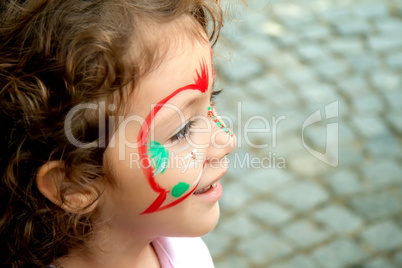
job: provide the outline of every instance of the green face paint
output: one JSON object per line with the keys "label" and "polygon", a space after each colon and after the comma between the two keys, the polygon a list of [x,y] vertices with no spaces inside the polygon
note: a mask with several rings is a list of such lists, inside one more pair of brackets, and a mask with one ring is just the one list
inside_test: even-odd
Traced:
{"label": "green face paint", "polygon": [[165,149],[165,147],[160,143],[155,141],[151,141],[148,145],[148,153],[150,157],[154,170],[154,176],[160,173],[163,174],[167,166],[169,158],[169,151]]}
{"label": "green face paint", "polygon": [[176,198],[180,197],[182,195],[189,189],[190,185],[184,182],[179,182],[178,184],[174,186],[171,192],[171,195]]}
{"label": "green face paint", "polygon": [[210,106],[209,105],[207,116],[213,120],[217,126],[221,129],[226,133],[228,133],[232,138],[234,135],[230,129],[226,127],[223,121],[219,118],[215,112],[215,110],[214,112]]}

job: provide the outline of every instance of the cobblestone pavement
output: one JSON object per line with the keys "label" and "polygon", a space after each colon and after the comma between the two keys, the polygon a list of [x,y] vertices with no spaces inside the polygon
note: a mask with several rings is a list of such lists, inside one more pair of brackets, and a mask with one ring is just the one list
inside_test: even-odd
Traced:
{"label": "cobblestone pavement", "polygon": [[[231,156],[231,168],[223,181],[224,195],[221,200],[221,219],[215,230],[205,237],[218,268],[255,267],[284,268],[334,268],[338,267],[363,268],[402,268],[402,4],[402,0],[263,0],[249,0],[248,8],[238,3],[232,10],[234,21],[226,26],[223,34],[224,40],[217,49],[216,69],[225,91],[218,99],[217,109],[234,121],[233,127],[238,139],[236,153]],[[306,148],[318,152],[315,158]],[[245,134],[243,128],[256,129]],[[337,138],[334,126],[339,129]]]}

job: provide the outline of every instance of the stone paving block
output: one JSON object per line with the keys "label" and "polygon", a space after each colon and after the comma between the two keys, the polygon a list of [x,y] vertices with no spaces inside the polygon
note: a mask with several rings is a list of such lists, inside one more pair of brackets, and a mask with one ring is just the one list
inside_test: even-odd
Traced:
{"label": "stone paving block", "polygon": [[312,268],[316,268],[317,266],[307,257],[303,255],[298,255],[287,261],[286,262],[279,264],[275,265],[271,265],[270,268]]}
{"label": "stone paving block", "polygon": [[353,54],[346,52],[344,56],[354,72],[362,74],[363,73],[368,73],[374,69],[382,67],[381,63],[380,58],[378,55],[369,53],[370,54],[364,53],[366,51],[362,50],[363,53],[359,53]]}
{"label": "stone paving block", "polygon": [[301,130],[301,126],[306,119],[306,115],[300,112],[296,112],[296,110],[289,110],[284,107],[278,107],[277,111],[274,115],[278,124],[277,130],[277,144],[281,144],[278,142],[281,140],[286,143],[285,136],[293,135],[298,136],[298,140],[300,141],[300,137],[299,134]]}
{"label": "stone paving block", "polygon": [[397,15],[401,16],[402,14],[402,3],[397,1],[395,3],[395,7],[396,11],[395,11]]}
{"label": "stone paving block", "polygon": [[308,68],[302,68],[298,69],[287,72],[284,73],[285,77],[291,82],[295,85],[300,85],[316,83],[316,79],[313,72]]}
{"label": "stone paving block", "polygon": [[286,27],[282,24],[272,21],[265,21],[260,26],[262,31],[269,36],[277,37],[286,34]]}
{"label": "stone paving block", "polygon": [[[379,159],[385,157],[397,157],[401,155],[402,147],[391,133],[386,133],[388,134],[381,135],[374,138],[368,141],[365,145],[368,151],[374,158]],[[389,174],[393,172],[390,170],[386,173]],[[402,122],[401,118],[398,119]]]}
{"label": "stone paving block", "polygon": [[390,32],[397,33],[401,31],[402,29],[402,21],[399,19],[397,19],[392,17],[389,17],[385,18],[380,18],[375,20],[374,22],[376,27],[378,31],[383,33],[386,32]]}
{"label": "stone paving block", "polygon": [[365,259],[367,255],[354,241],[343,239],[338,240],[334,241],[327,245],[319,248],[315,250],[312,254],[316,261],[322,265],[319,267],[331,268],[335,268],[354,267],[351,265],[358,264]]}
{"label": "stone paving block", "polygon": [[338,126],[339,130],[339,144],[341,145],[345,145],[353,143],[356,139],[356,135],[355,134],[351,129],[344,121],[340,121]]}
{"label": "stone paving block", "polygon": [[297,97],[290,89],[286,88],[283,88],[275,94],[275,98],[270,98],[269,100],[270,102],[278,107],[294,107],[298,105],[299,103],[299,101]]}
{"label": "stone paving block", "polygon": [[366,2],[368,3],[364,3],[356,5],[355,10],[356,15],[357,15],[364,18],[371,18],[375,17],[378,18],[382,18],[386,17],[389,13],[388,6],[383,2]]}
{"label": "stone paving block", "polygon": [[[257,107],[253,101],[247,101],[243,100],[233,104],[236,114],[236,121],[234,121],[235,125],[239,120],[243,125],[249,120],[253,121],[252,117],[258,116],[270,119],[272,114],[269,105],[258,105]],[[246,97],[248,100],[250,95]],[[281,93],[281,95],[284,94],[288,94],[286,93]],[[238,116],[239,114],[240,118]],[[229,127],[231,127],[230,124]],[[219,105],[218,108],[219,110]]]}
{"label": "stone paving block", "polygon": [[351,121],[351,125],[365,138],[373,138],[373,137],[386,134],[388,130],[387,129],[383,122],[378,116],[372,115],[354,115]]}
{"label": "stone paving block", "polygon": [[399,266],[397,267],[402,267],[402,251],[398,251],[400,252],[396,252],[393,258],[393,263],[397,265]]}
{"label": "stone paving block", "polygon": [[227,255],[229,256],[225,256],[224,260],[218,261],[220,262],[214,261],[214,264],[215,268],[240,268],[249,267],[249,263],[247,262],[248,258],[236,256],[234,255]]}
{"label": "stone paving block", "polygon": [[383,109],[383,105],[381,97],[376,94],[372,94],[368,95],[362,96],[359,98],[355,98],[351,101],[353,101],[353,106],[356,110],[359,113],[363,113],[367,114],[368,113],[372,113],[379,114]]}
{"label": "stone paving block", "polygon": [[307,248],[312,246],[323,241],[329,237],[330,233],[315,226],[305,220],[301,220],[293,223],[291,225],[286,227],[282,230],[285,235],[293,241],[298,247]]}
{"label": "stone paving block", "polygon": [[250,259],[253,263],[257,264],[261,264],[268,261],[273,261],[277,259],[291,254],[293,250],[292,247],[286,244],[281,240],[274,235],[268,232],[264,232],[256,236],[250,237],[244,240],[237,245],[238,250]]}
{"label": "stone paving block", "polygon": [[301,34],[301,38],[303,39],[319,41],[320,40],[326,40],[331,38],[331,31],[329,27],[317,24],[316,24],[309,26],[308,31],[303,31]]}
{"label": "stone paving block", "polygon": [[363,217],[368,220],[379,219],[389,217],[400,214],[402,211],[402,206],[398,198],[394,194],[386,192],[382,192],[378,193],[366,193],[365,195],[353,197],[350,201],[350,205],[353,207],[357,214]]}
{"label": "stone paving block", "polygon": [[284,128],[283,129],[279,129],[278,134],[277,145],[275,149],[278,153],[280,155],[284,157],[286,161],[287,167],[288,169],[289,157],[297,151],[300,152],[305,152],[305,149],[304,149],[299,135],[293,133],[289,134],[290,131]]}
{"label": "stone paving block", "polygon": [[248,56],[255,57],[259,59],[266,57],[272,57],[277,51],[276,46],[269,39],[264,36],[256,35],[253,35],[249,36],[244,36],[244,38],[240,41],[240,45],[242,46],[241,50],[243,54]]}
{"label": "stone paving block", "polygon": [[315,150],[323,153],[326,149],[327,135],[326,128],[322,126],[319,126],[313,125],[311,126],[310,126],[304,130],[304,140],[306,144],[307,145]]}
{"label": "stone paving block", "polygon": [[320,62],[327,59],[329,55],[328,49],[327,49],[320,44],[318,43],[313,43],[309,44],[302,44],[298,46],[297,45],[296,52],[301,59],[309,63],[314,62]]}
{"label": "stone paving block", "polygon": [[266,97],[270,95],[270,94],[274,94],[279,90],[285,87],[285,83],[282,80],[277,74],[271,73],[267,73],[263,76],[248,82],[246,85],[246,88],[250,88],[253,90],[242,90],[247,92],[248,94],[253,93],[259,94],[258,95],[258,97],[260,101],[262,97]]}
{"label": "stone paving block", "polygon": [[[237,85],[229,84],[225,83],[225,84],[221,82],[221,79],[217,79],[215,83],[215,89],[218,90],[223,88],[224,89],[228,89],[223,91],[222,92],[214,101],[218,106],[219,109],[220,107],[219,105],[227,103],[229,98],[230,98],[230,103],[231,107],[236,108],[237,108],[237,102],[242,101],[248,96],[247,92],[245,92],[244,88]],[[219,76],[219,74],[216,75]],[[217,81],[219,80],[220,82]]]}
{"label": "stone paving block", "polygon": [[397,183],[402,184],[402,167],[397,163],[393,160],[380,161],[382,162],[377,161],[372,163],[366,164],[362,167],[363,174],[370,184],[376,189],[396,184]]}
{"label": "stone paving block", "polygon": [[348,146],[344,145],[339,147],[339,167],[346,168],[360,165],[364,158],[362,153],[357,146],[349,145]]}
{"label": "stone paving block", "polygon": [[[310,177],[317,176],[325,172],[328,167],[326,163],[322,162],[322,160],[328,161],[333,159],[331,153],[323,159],[318,159],[310,154],[305,150],[299,152],[295,151],[287,157],[287,165],[294,173],[304,177]],[[300,200],[302,203],[296,205],[301,210],[307,209],[307,207],[302,207],[313,201],[314,198],[318,203],[322,202],[317,199],[327,199],[326,193],[322,193],[313,187],[314,188],[308,189],[314,192],[311,194],[318,194],[318,197],[309,197],[304,200]],[[297,193],[292,197],[290,192],[287,197],[283,196],[284,199],[288,198],[288,202],[291,202],[292,199],[303,199],[304,197],[300,195],[297,195]],[[305,190],[304,188],[309,188],[307,187],[301,187]],[[296,192],[297,190],[293,191]]]}
{"label": "stone paving block", "polygon": [[250,214],[254,217],[259,220],[263,223],[269,224],[274,226],[278,226],[283,224],[289,220],[293,217],[293,213],[283,207],[271,202],[267,201],[261,201],[256,204],[253,205],[249,210]]}
{"label": "stone paving block", "polygon": [[331,86],[326,84],[322,84],[314,83],[316,84],[303,85],[301,91],[300,89],[300,94],[303,99],[308,105],[311,109],[311,104],[313,103],[317,103],[322,107],[323,107],[328,104],[341,99],[341,97],[337,94],[335,89]]}
{"label": "stone paving block", "polygon": [[291,69],[296,69],[300,67],[301,65],[297,57],[290,52],[292,51],[280,51],[273,56],[267,59],[266,62],[273,69],[283,71],[288,71]]}
{"label": "stone paving block", "polygon": [[397,49],[401,50],[400,49],[402,46],[402,36],[394,35],[370,35],[368,38],[368,44],[371,49],[377,51],[386,52],[390,50]]}
{"label": "stone paving block", "polygon": [[341,80],[337,81],[339,89],[344,93],[351,98],[358,98],[367,94],[370,92],[369,86],[364,78],[360,76],[352,76]]}
{"label": "stone paving block", "polygon": [[[295,34],[286,34],[276,37],[276,40],[279,47],[291,47],[297,45],[300,41],[300,36],[294,33]],[[283,68],[286,66],[282,65],[280,66]]]}
{"label": "stone paving block", "polygon": [[220,203],[222,207],[222,210],[236,211],[237,210],[243,206],[249,203],[249,202],[253,197],[253,193],[252,193],[245,191],[244,192],[244,188],[243,184],[237,182],[235,183],[231,183],[227,185],[225,184],[223,187],[223,195],[221,199],[220,198]]}
{"label": "stone paving block", "polygon": [[333,40],[332,40],[328,43],[328,47],[330,48],[332,52],[343,55],[344,54],[348,55],[352,54],[356,54],[364,50],[363,46],[363,42],[359,38],[355,37],[343,37],[345,38],[340,38]]}
{"label": "stone paving block", "polygon": [[397,69],[401,69],[402,67],[402,52],[398,52],[400,53],[394,53],[390,54],[386,59],[386,62],[389,67]]}
{"label": "stone paving block", "polygon": [[333,59],[314,65],[317,72],[322,78],[326,79],[337,80],[344,76],[347,70],[345,65],[341,62],[337,60]]}
{"label": "stone paving block", "polygon": [[310,1],[308,4],[308,8],[310,9],[312,13],[317,15],[318,18],[323,12],[330,10],[329,9],[337,8],[337,6],[335,6],[329,1],[324,1],[318,2],[314,1]]}
{"label": "stone paving block", "polygon": [[251,191],[255,194],[261,194],[270,193],[274,191],[280,187],[294,180],[293,176],[288,172],[278,169],[274,169],[266,170],[260,169],[253,172],[249,172],[243,181],[243,184],[247,190],[247,191]]}
{"label": "stone paving block", "polygon": [[212,232],[202,237],[202,238],[208,247],[209,251],[210,250],[211,254],[214,258],[224,253],[230,246],[233,242],[232,238],[220,232],[214,231],[212,231]]}
{"label": "stone paving block", "polygon": [[[281,23],[286,26],[287,29],[292,31],[292,35],[298,35],[299,37],[299,33],[300,33],[308,27],[315,24],[315,20],[314,16],[306,14],[306,15],[296,17],[292,17],[284,16],[278,18]],[[305,7],[303,11],[306,11]],[[289,4],[290,3],[286,4],[289,5]]]}
{"label": "stone paving block", "polygon": [[342,169],[338,171],[337,171],[326,179],[326,180],[329,184],[336,194],[343,195],[351,195],[359,192],[363,190],[362,185],[358,178],[356,174],[348,169]]}
{"label": "stone paving block", "polygon": [[314,213],[314,219],[322,223],[327,227],[332,230],[338,233],[349,233],[357,230],[363,225],[363,221],[344,207],[339,205],[331,205]]}
{"label": "stone paving block", "polygon": [[248,33],[257,34],[255,35],[264,34],[260,27],[255,27],[263,21],[267,20],[267,15],[262,12],[244,12],[241,19],[238,21],[242,22],[238,24],[238,28],[240,32],[244,33]]}
{"label": "stone paving block", "polygon": [[394,222],[388,220],[388,221],[378,223],[367,228],[361,233],[361,238],[371,247],[376,250],[380,251],[384,251],[395,250],[402,247],[402,230],[396,226]]}
{"label": "stone paving block", "polygon": [[392,126],[394,128],[399,132],[402,133],[402,123],[401,116],[399,114],[395,113],[390,113],[386,115],[388,121]]}
{"label": "stone paving block", "polygon": [[[244,139],[244,144],[242,141],[243,146],[247,146],[251,148],[257,149],[261,152],[265,148],[269,148],[273,146],[273,139],[275,138],[276,132],[274,128],[274,120],[264,115],[269,113],[268,112],[264,113],[260,112],[261,113],[256,113],[248,118],[245,123],[243,127],[244,132],[241,138]],[[246,108],[251,106],[249,105],[244,105],[244,109],[249,110]],[[272,168],[268,165],[264,166],[261,168]],[[231,128],[230,124],[225,124]]]}
{"label": "stone paving block", "polygon": [[394,90],[400,90],[402,86],[402,81],[400,75],[399,76],[396,72],[377,70],[379,71],[373,71],[369,78],[370,78],[373,84],[379,92],[384,92]]}
{"label": "stone paving block", "polygon": [[331,7],[320,13],[319,16],[320,17],[332,23],[339,23],[339,21],[345,21],[346,19],[350,19],[351,15],[351,10],[348,8],[346,7],[332,6]]}
{"label": "stone paving block", "polygon": [[328,200],[329,197],[327,192],[321,187],[315,183],[311,182],[301,182],[291,186],[287,187],[287,188],[276,193],[276,197],[281,201],[293,207],[299,211],[305,211],[311,209],[320,204]]}
{"label": "stone paving block", "polygon": [[360,34],[364,34],[370,32],[370,25],[365,20],[361,19],[355,19],[357,18],[352,19],[348,18],[349,19],[337,21],[335,26],[338,33],[344,36],[355,36]]}
{"label": "stone paving block", "polygon": [[374,260],[370,260],[364,267],[365,268],[398,268],[398,267],[392,264],[387,260],[379,257],[380,258],[375,258]]}
{"label": "stone paving block", "polygon": [[252,221],[249,217],[245,217],[245,215],[239,214],[230,218],[226,218],[221,221],[218,226],[219,230],[221,233],[225,233],[230,237],[238,238],[242,239],[246,239],[249,237],[263,232],[263,230]]}
{"label": "stone paving block", "polygon": [[396,111],[402,111],[402,88],[401,86],[401,91],[385,92],[384,94],[386,99],[391,107]]}
{"label": "stone paving block", "polygon": [[258,63],[249,59],[239,58],[227,64],[224,70],[226,76],[232,81],[236,81],[238,82],[246,80],[246,79],[250,79],[262,71],[262,66]]}
{"label": "stone paving block", "polygon": [[299,5],[291,3],[276,3],[272,5],[273,10],[278,16],[282,18],[282,19],[287,17],[294,18],[299,18],[305,15],[307,11],[308,10],[304,9]]}

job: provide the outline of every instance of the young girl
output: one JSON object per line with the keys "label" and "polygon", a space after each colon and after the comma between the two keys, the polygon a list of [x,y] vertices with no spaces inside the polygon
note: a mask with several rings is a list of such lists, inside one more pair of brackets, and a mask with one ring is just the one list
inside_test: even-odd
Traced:
{"label": "young girl", "polygon": [[222,22],[221,8],[214,0],[170,0],[166,1],[124,0],[26,0],[8,0],[1,3],[0,72],[0,138],[0,198],[2,205],[0,209],[0,267],[50,267],[79,268],[101,267],[105,268],[162,267],[213,267],[210,254],[200,238],[214,227],[219,217],[218,200],[223,192],[219,181],[226,171],[226,155],[230,153],[235,145],[235,138],[216,113],[212,103],[214,75],[210,42],[216,41]]}

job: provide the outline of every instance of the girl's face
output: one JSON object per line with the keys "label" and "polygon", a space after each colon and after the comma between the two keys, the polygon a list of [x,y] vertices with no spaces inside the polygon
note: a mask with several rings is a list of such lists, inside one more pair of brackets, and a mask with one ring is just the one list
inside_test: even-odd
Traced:
{"label": "girl's face", "polygon": [[211,101],[214,75],[211,59],[211,49],[208,43],[194,43],[184,38],[181,44],[172,48],[163,62],[159,67],[144,78],[129,99],[129,112],[122,122],[105,152],[105,158],[118,184],[117,189],[108,191],[103,201],[103,212],[112,215],[113,222],[121,230],[127,230],[143,236],[200,236],[210,231],[215,225],[219,216],[218,200],[223,192],[219,180],[225,173],[227,168],[226,155],[232,151],[235,145],[235,137],[219,118]]}

